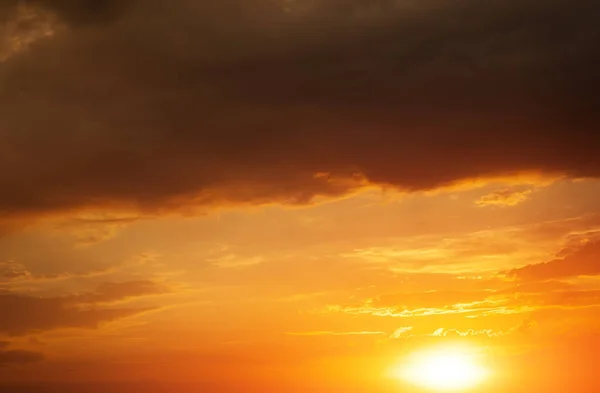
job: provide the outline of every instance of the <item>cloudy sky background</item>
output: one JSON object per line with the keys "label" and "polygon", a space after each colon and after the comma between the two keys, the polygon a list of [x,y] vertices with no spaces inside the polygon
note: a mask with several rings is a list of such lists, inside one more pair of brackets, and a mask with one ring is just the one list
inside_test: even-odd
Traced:
{"label": "cloudy sky background", "polygon": [[402,387],[385,379],[384,372],[413,348],[459,340],[478,345],[496,373],[491,385],[497,391],[597,391],[594,366],[600,346],[600,207],[599,74],[600,6],[597,1],[349,0],[263,0],[179,1],[10,0],[0,2],[0,382],[4,385],[34,383],[52,392],[67,382],[95,390],[114,382],[125,392],[129,383],[179,383],[221,391],[337,390],[346,392],[393,391]]}

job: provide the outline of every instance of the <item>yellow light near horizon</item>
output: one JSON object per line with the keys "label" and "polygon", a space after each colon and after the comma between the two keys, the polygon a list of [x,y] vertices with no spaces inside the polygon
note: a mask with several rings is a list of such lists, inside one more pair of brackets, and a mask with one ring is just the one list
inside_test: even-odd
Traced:
{"label": "yellow light near horizon", "polygon": [[404,364],[394,370],[393,375],[415,386],[435,391],[462,391],[473,388],[481,383],[487,378],[489,373],[487,369],[478,363],[476,357],[468,348],[447,347],[417,352],[410,356]]}

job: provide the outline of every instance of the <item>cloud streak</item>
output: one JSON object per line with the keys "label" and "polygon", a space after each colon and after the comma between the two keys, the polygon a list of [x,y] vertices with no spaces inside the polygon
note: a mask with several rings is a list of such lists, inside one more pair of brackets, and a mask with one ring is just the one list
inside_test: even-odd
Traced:
{"label": "cloud streak", "polygon": [[15,364],[24,364],[38,362],[43,360],[44,358],[43,354],[37,352],[22,350],[0,350],[0,366]]}
{"label": "cloud streak", "polygon": [[15,336],[40,331],[71,327],[84,328],[93,328],[104,322],[108,322],[152,310],[148,308],[138,308],[111,306],[111,303],[117,302],[131,298],[158,294],[163,293],[163,288],[151,282],[136,281],[138,282],[114,283],[107,283],[99,286],[95,292],[82,294],[57,297],[39,297],[29,296],[13,293],[0,293],[0,315],[7,316],[0,319],[0,332]]}
{"label": "cloud streak", "polygon": [[294,332],[286,333],[287,335],[296,336],[361,336],[383,335],[387,334],[383,332],[369,331],[343,332],[322,331],[308,331],[304,332]]}
{"label": "cloud streak", "polygon": [[566,249],[559,253],[557,257],[549,261],[536,264],[532,264],[519,268],[508,271],[507,276],[526,281],[539,280],[546,280],[558,278],[563,278],[579,276],[591,276],[600,274],[600,241],[592,241],[587,243],[575,250],[571,249]]}

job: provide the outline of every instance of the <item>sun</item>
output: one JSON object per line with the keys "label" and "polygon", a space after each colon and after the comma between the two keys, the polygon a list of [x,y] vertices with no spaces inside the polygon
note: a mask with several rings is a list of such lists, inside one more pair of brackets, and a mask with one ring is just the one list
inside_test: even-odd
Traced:
{"label": "sun", "polygon": [[413,385],[433,391],[463,391],[475,387],[483,382],[489,375],[488,370],[480,364],[474,350],[466,347],[445,347],[425,350],[413,353],[398,367],[393,370],[393,377],[401,379]]}

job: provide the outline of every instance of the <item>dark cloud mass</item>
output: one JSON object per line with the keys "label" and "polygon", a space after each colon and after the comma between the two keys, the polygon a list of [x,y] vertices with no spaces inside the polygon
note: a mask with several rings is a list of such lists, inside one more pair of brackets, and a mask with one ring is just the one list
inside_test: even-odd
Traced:
{"label": "dark cloud mass", "polygon": [[[311,1],[221,0],[217,2],[26,0],[38,12],[54,12],[63,27],[0,62],[0,213],[6,215],[32,214],[91,205],[119,205],[147,210],[235,203],[306,203],[316,196],[342,195],[369,182],[410,190],[429,189],[474,177],[507,175],[527,171],[596,177],[600,174],[598,70],[600,31],[597,21],[600,5],[596,0],[566,1],[501,0],[405,1]],[[3,20],[9,20],[15,1],[1,3]]]}

